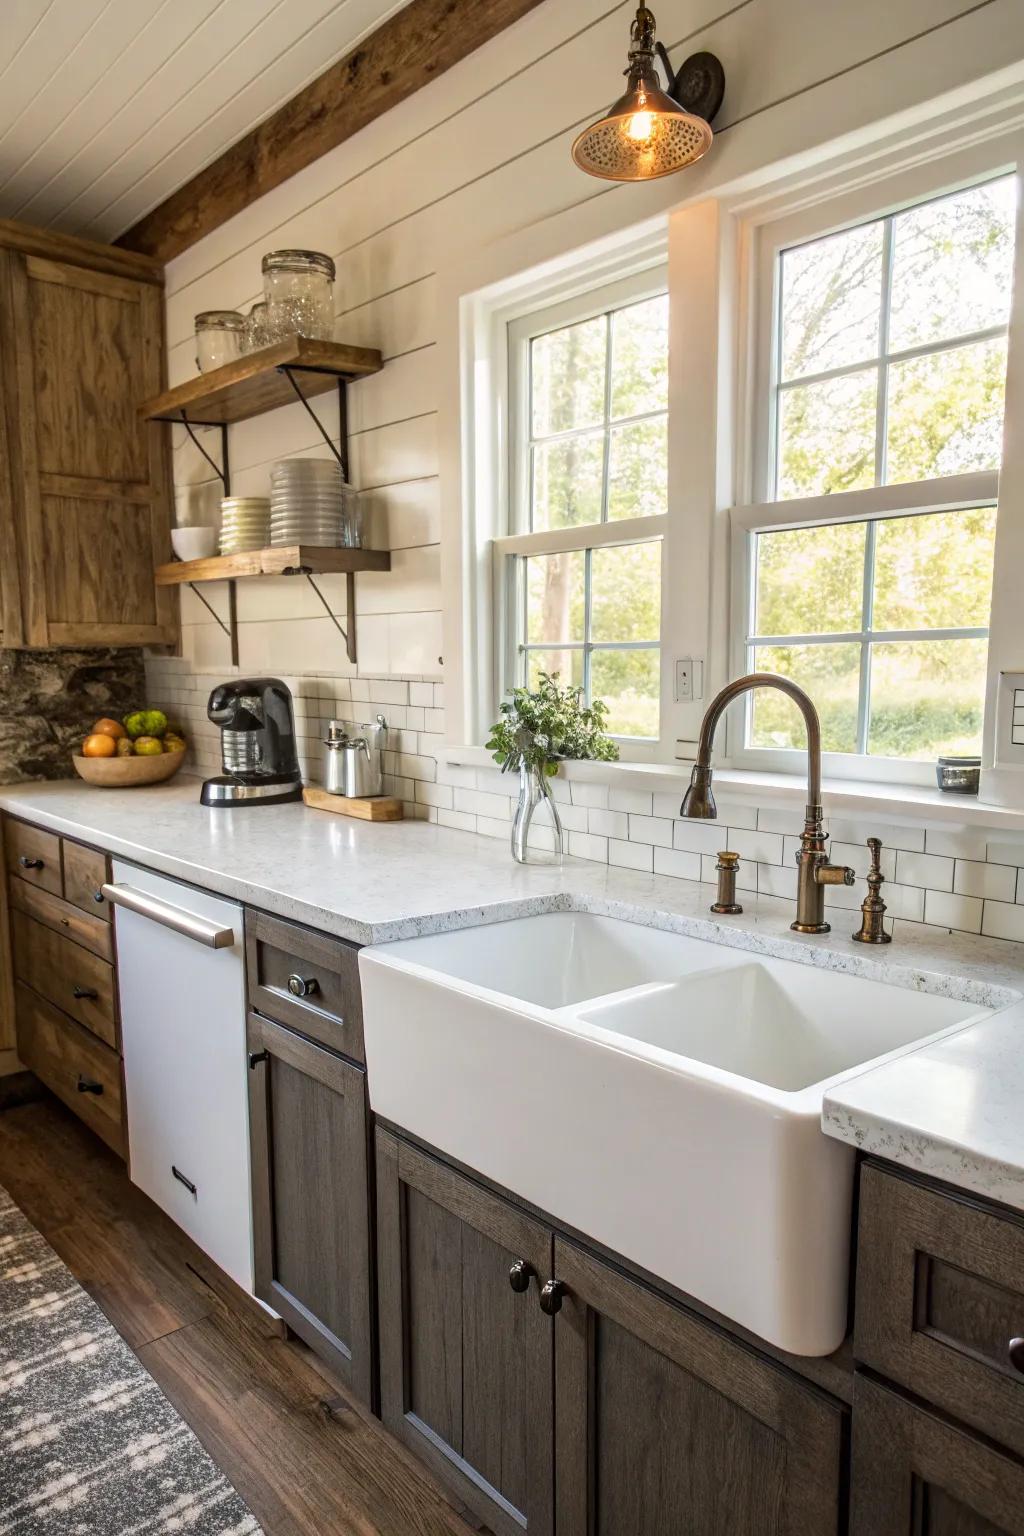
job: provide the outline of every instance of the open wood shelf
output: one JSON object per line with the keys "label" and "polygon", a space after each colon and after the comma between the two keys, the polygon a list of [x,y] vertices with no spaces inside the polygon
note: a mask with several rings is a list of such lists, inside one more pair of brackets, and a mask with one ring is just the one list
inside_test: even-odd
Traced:
{"label": "open wood shelf", "polygon": [[388,571],[391,565],[390,552],[358,548],[325,547],[302,545],[283,545],[184,562],[176,561],[158,566],[155,573],[157,586],[169,586],[253,577],[299,574],[312,575],[336,573],[353,574],[358,571]]}
{"label": "open wood shelf", "polygon": [[314,396],[335,388],[340,380],[353,380],[371,375],[381,370],[383,363],[380,351],[297,336],[241,358],[184,383],[140,405],[139,414],[145,420],[189,421],[197,425],[230,425],[294,401],[297,397],[286,368],[303,375],[303,395]]}

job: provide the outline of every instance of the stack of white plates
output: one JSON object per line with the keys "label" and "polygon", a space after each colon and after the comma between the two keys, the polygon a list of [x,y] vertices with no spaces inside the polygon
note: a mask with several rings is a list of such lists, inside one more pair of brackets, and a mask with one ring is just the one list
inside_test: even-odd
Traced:
{"label": "stack of white plates", "polygon": [[349,491],[343,480],[340,467],[333,459],[294,459],[279,462],[273,469],[271,483],[271,544],[276,545],[303,544],[328,547],[341,546],[348,542],[346,508]]}
{"label": "stack of white plates", "polygon": [[224,497],[221,503],[221,524],[219,544],[220,553],[224,555],[268,547],[270,540],[270,522],[271,508],[269,499],[262,497]]}

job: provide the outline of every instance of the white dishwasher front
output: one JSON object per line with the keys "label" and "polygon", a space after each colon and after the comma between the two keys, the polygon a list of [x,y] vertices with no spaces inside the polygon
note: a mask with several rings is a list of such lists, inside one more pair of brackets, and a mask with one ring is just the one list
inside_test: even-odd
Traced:
{"label": "white dishwasher front", "polygon": [[114,904],[131,1178],[238,1283],[251,1294],[254,1286],[249,1154],[243,909],[239,905],[128,863],[114,861],[112,882],[104,889]]}

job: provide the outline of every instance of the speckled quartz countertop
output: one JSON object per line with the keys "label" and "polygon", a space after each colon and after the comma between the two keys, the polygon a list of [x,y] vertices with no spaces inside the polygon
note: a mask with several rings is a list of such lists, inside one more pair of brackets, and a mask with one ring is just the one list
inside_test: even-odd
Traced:
{"label": "speckled quartz countertop", "polygon": [[791,933],[791,902],[744,894],[745,912],[732,918],[710,915],[708,885],[567,859],[561,868],[515,865],[505,842],[414,821],[375,825],[295,805],[215,812],[199,806],[199,780],[181,776],[174,784],[130,791],[102,791],[75,781],[0,787],[0,808],[49,829],[95,843],[117,856],[358,943],[376,943],[548,911],[590,911],[923,991],[955,996],[1001,1011],[978,1024],[844,1082],[826,1097],[822,1124],[827,1133],[853,1145],[1024,1210],[1024,999],[1024,945],[926,930],[910,938],[907,924],[891,948],[869,950],[846,937],[847,923],[826,938]]}

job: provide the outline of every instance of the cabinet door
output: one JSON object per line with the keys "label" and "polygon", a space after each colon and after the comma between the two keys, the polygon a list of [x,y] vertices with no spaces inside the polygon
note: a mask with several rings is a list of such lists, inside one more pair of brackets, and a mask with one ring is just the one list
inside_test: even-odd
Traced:
{"label": "cabinet door", "polygon": [[278,1312],[300,1337],[335,1366],[352,1389],[369,1404],[373,1397],[372,1340],[372,1297],[365,1073],[328,1051],[253,1013],[248,1028],[255,1279],[256,1294]]}
{"label": "cabinet door", "polygon": [[1024,1536],[1024,1465],[971,1434],[868,1377],[857,1375],[854,1398],[851,1497],[852,1507],[851,1536]]}
{"label": "cabinet door", "polygon": [[556,1388],[555,1476],[557,1536],[795,1536],[824,1536],[842,1529],[841,1463],[844,1426],[842,1408],[708,1323],[663,1300],[575,1246],[556,1237],[554,1275],[565,1287],[555,1326]]}
{"label": "cabinet door", "polygon": [[162,292],[155,285],[13,251],[0,251],[0,330],[9,364],[3,382],[8,475],[0,492],[0,554],[17,549],[18,594],[9,571],[4,586],[5,643],[37,647],[172,643],[176,636],[172,594],[154,587],[154,566],[168,556],[170,508],[166,448],[158,425],[139,422],[137,404],[162,386]]}
{"label": "cabinet door", "polygon": [[497,1536],[549,1536],[552,1529],[552,1321],[539,1310],[539,1287],[550,1274],[552,1233],[512,1205],[380,1129],[377,1134],[378,1238],[382,1418],[387,1426],[443,1479]]}

